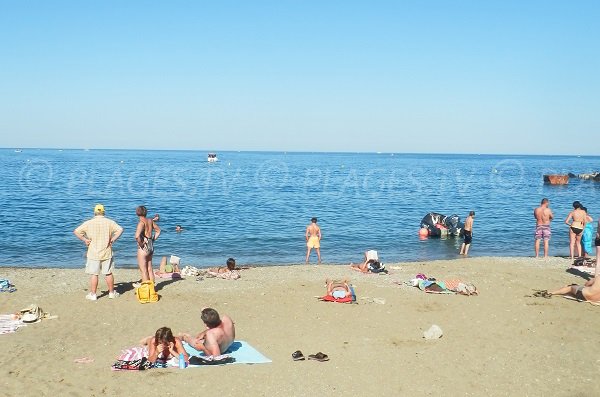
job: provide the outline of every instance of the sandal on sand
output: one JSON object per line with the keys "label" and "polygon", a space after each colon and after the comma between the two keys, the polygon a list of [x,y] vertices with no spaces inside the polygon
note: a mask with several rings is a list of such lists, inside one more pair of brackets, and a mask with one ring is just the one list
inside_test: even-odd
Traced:
{"label": "sandal on sand", "polygon": [[548,299],[549,299],[553,296],[546,290],[537,290],[531,295],[534,297],[542,297]]}
{"label": "sandal on sand", "polygon": [[325,354],[321,352],[319,352],[313,355],[309,355],[308,358],[310,360],[316,360],[321,362],[328,361],[329,359],[329,357]]}
{"label": "sandal on sand", "polygon": [[300,350],[298,350],[293,353],[292,352],[292,357],[294,361],[298,361],[305,360],[305,358]]}

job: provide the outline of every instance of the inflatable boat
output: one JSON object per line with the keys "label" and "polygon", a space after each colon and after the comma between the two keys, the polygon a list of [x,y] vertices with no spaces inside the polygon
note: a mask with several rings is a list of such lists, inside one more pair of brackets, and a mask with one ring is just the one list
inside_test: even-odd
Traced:
{"label": "inflatable boat", "polygon": [[462,233],[463,224],[460,220],[459,216],[455,214],[448,216],[437,213],[431,212],[425,215],[421,221],[421,229],[419,234],[424,237],[458,236]]}

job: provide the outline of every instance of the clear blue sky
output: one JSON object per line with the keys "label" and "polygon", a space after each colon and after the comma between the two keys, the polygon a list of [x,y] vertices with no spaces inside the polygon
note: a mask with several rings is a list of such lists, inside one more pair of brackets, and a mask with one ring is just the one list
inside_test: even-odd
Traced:
{"label": "clear blue sky", "polygon": [[475,1],[283,1],[16,1],[0,0],[0,147],[123,148],[226,150],[352,151],[568,154],[598,154],[597,140],[600,130],[600,2],[594,0],[568,1],[505,0]]}

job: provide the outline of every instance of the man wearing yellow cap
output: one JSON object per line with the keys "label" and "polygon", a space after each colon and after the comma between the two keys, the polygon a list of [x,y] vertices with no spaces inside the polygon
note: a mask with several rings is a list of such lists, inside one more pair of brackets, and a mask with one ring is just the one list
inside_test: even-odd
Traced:
{"label": "man wearing yellow cap", "polygon": [[94,209],[94,218],[85,222],[74,230],[74,234],[88,246],[86,269],[86,273],[91,275],[90,286],[90,292],[87,294],[86,299],[95,301],[97,298],[98,277],[101,271],[104,275],[108,287],[110,300],[120,295],[114,289],[114,279],[113,275],[114,265],[114,261],[112,245],[122,234],[123,228],[114,221],[104,216],[104,206],[101,204],[97,204]]}

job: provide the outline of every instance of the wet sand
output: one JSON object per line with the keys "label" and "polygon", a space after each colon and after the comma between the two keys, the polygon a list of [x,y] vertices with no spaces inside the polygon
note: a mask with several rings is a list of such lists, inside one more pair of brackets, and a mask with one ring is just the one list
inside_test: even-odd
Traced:
{"label": "wet sand", "polygon": [[[158,303],[142,305],[137,302],[130,282],[138,279],[138,271],[117,269],[115,276],[121,296],[113,301],[105,295],[95,302],[84,300],[89,279],[83,270],[0,268],[0,277],[9,278],[19,291],[0,294],[0,314],[12,313],[34,302],[58,318],[29,325],[12,334],[0,335],[0,396],[54,395],[59,396],[145,395],[168,396],[196,395],[271,396],[318,396],[328,394],[362,396],[434,395],[463,396],[600,396],[600,361],[593,343],[600,338],[600,307],[556,297],[549,299],[525,297],[535,289],[549,289],[585,279],[565,271],[571,261],[559,257],[540,261],[530,258],[473,258],[431,262],[388,264],[390,275],[363,275],[340,265],[261,267],[243,270],[241,279],[233,281],[219,279],[159,281],[157,289],[162,298]],[[236,322],[238,339],[246,341],[274,362],[260,365],[231,364],[215,367],[114,372],[109,368],[122,348],[133,346],[162,326],[169,326],[176,332],[201,331],[200,310],[207,305],[231,316]],[[472,282],[479,288],[480,296],[441,295],[427,294],[413,287],[395,284],[413,278],[418,272],[441,279],[456,278]],[[325,278],[349,279],[356,289],[358,305],[319,302],[313,297],[325,294]],[[329,362],[292,361],[291,354],[298,349],[306,355],[324,351],[330,358]],[[434,323],[445,331],[441,340],[425,340],[422,333]],[[77,364],[74,359],[92,357],[93,363]],[[99,289],[107,293],[102,278]]]}

